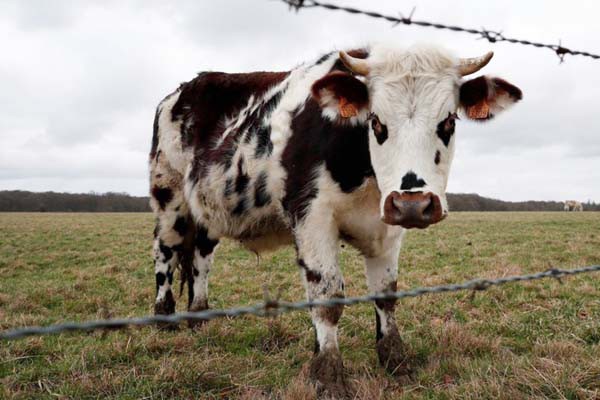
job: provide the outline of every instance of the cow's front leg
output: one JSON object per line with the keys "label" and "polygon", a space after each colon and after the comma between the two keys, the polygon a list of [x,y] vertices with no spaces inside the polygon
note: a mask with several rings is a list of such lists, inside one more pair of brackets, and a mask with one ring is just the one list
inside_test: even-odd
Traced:
{"label": "cow's front leg", "polygon": [[[342,275],[337,262],[338,234],[332,220],[327,216],[322,215],[316,218],[313,214],[313,218],[309,218],[300,226],[296,230],[296,242],[298,250],[298,261],[309,300],[324,300],[344,297],[344,285]],[[315,307],[311,309],[312,322],[316,333],[315,354],[311,362],[310,373],[311,379],[316,383],[319,394],[336,398],[344,398],[349,396],[350,392],[345,378],[342,359],[339,351],[337,339],[337,326],[343,311],[343,305],[338,305],[331,307]]]}
{"label": "cow's front leg", "polygon": [[[380,363],[388,372],[399,375],[410,374],[409,359],[409,351],[399,335],[394,313],[397,300],[379,300],[375,302],[376,322],[376,347]],[[397,290],[398,260],[400,245],[400,238],[394,244],[390,246],[387,253],[379,257],[365,258],[365,262],[367,282],[370,293],[379,293]]]}

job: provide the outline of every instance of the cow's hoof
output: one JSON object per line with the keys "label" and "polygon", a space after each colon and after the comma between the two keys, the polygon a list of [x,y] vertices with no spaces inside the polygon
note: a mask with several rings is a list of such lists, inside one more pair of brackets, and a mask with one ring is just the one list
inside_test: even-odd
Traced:
{"label": "cow's hoof", "polygon": [[[159,301],[155,303],[154,307],[154,311],[155,315],[167,315],[175,313],[175,306],[176,304],[172,293],[169,289],[166,293],[165,297]],[[178,327],[176,323],[158,323],[157,326],[162,329],[170,330],[174,330]]]}
{"label": "cow's hoof", "polygon": [[[189,312],[198,312],[203,311],[209,309],[207,300],[199,300],[193,302],[188,309]],[[188,327],[191,329],[199,328],[204,325],[207,321],[208,320],[188,320]]]}
{"label": "cow's hoof", "polygon": [[342,357],[338,350],[326,350],[319,353],[312,359],[310,367],[310,378],[316,384],[317,396],[320,399],[348,399],[353,397],[352,391],[345,378]]}
{"label": "cow's hoof", "polygon": [[389,333],[381,338],[377,343],[377,352],[380,363],[390,374],[398,376],[411,374],[412,370],[410,364],[412,357],[409,350],[402,340],[397,330],[394,329]]}

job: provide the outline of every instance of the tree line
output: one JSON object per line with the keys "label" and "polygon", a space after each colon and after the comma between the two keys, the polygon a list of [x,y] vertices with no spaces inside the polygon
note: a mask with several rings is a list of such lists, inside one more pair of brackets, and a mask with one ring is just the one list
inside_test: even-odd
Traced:
{"label": "tree line", "polygon": [[[92,192],[84,194],[79,194],[52,192],[8,191],[0,191],[0,212],[147,212],[151,211],[149,205],[149,198],[132,196],[125,193],[110,192],[101,194]],[[555,201],[533,201],[511,202],[483,197],[476,194],[447,194],[449,206],[452,211],[563,211],[563,203]],[[600,204],[590,201],[583,203],[584,211],[600,211]]]}
{"label": "tree line", "polygon": [[118,193],[110,192],[101,194],[97,193],[75,194],[70,193],[48,192],[13,191],[0,191],[0,211],[7,212],[120,212],[150,212],[149,201],[148,197],[139,197],[131,196],[125,193]]}
{"label": "tree line", "polygon": [[[512,202],[483,197],[476,194],[448,194],[448,201],[450,210],[455,211],[564,211],[564,203],[556,201],[530,201]],[[587,202],[582,203],[584,211],[600,211],[600,204],[588,200]]]}

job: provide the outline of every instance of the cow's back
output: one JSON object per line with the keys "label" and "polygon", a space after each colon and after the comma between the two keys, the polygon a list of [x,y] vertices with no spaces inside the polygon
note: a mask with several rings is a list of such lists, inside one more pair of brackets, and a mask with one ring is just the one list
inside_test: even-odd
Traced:
{"label": "cow's back", "polygon": [[[273,217],[277,212],[271,189],[274,164],[269,156],[272,150],[269,125],[264,123],[268,114],[272,112],[281,96],[278,92],[268,93],[288,76],[289,72],[260,72],[231,74],[219,72],[205,72],[181,86],[161,102],[157,110],[152,149],[150,153],[152,193],[160,193],[155,187],[166,188],[185,197],[185,206],[195,219],[220,236],[231,236],[249,240],[273,232],[282,232],[285,224],[278,218]],[[161,204],[154,202],[153,210],[161,209]]]}

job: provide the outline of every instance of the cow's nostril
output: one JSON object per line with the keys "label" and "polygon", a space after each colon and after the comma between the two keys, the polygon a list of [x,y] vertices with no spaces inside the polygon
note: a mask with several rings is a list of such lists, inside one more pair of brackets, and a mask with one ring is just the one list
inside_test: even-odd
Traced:
{"label": "cow's nostril", "polygon": [[400,212],[402,211],[403,206],[403,202],[399,196],[398,197],[394,196],[393,198],[392,196],[392,203],[395,208]]}
{"label": "cow's nostril", "polygon": [[428,196],[427,201],[426,199],[427,204],[422,213],[424,219],[428,221],[431,220],[434,214],[435,210],[435,206],[434,201],[433,202],[431,196]]}

